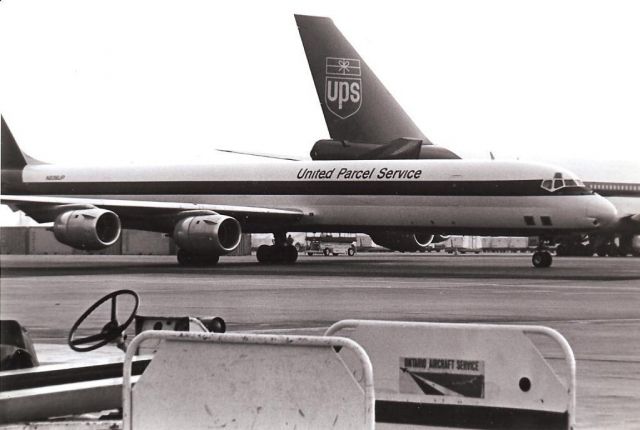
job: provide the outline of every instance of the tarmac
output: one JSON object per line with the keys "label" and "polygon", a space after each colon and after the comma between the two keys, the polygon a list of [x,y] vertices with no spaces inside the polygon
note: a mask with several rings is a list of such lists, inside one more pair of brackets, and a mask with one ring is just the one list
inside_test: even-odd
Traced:
{"label": "tarmac", "polygon": [[[4,319],[16,319],[26,326],[37,343],[63,344],[74,321],[95,301],[109,292],[123,288],[134,289],[141,297],[139,315],[202,316],[218,315],[226,319],[228,332],[241,330],[319,334],[336,321],[349,318],[442,322],[473,322],[546,325],[561,332],[571,344],[577,360],[577,429],[640,429],[640,258],[556,258],[550,269],[534,269],[527,254],[487,254],[473,255],[397,254],[360,254],[354,257],[301,256],[295,265],[266,266],[257,264],[254,257],[222,257],[219,265],[212,268],[184,268],[177,265],[173,256],[1,256],[0,316]],[[86,332],[97,331],[108,319],[107,309],[101,319],[87,321]],[[557,352],[543,351],[554,367],[560,361]],[[123,299],[121,312],[132,306]]]}

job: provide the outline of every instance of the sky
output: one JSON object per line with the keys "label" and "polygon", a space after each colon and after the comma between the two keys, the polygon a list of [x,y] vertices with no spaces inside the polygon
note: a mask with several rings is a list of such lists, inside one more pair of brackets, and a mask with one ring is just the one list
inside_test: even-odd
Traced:
{"label": "sky", "polygon": [[329,137],[293,17],[294,13],[329,16],[430,140],[468,158],[488,159],[490,150],[499,159],[536,160],[600,171],[603,162],[628,169],[640,165],[640,5],[637,1],[390,1],[384,2],[362,1],[167,1],[5,0],[0,2],[0,110],[25,153],[46,162],[80,164],[154,164],[229,161],[217,148],[305,157],[316,140]]}

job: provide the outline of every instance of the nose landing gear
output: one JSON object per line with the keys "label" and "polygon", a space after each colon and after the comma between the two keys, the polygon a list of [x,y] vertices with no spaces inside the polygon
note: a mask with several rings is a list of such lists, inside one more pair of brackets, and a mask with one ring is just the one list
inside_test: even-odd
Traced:
{"label": "nose landing gear", "polygon": [[535,268],[547,268],[551,266],[552,262],[552,256],[550,252],[546,250],[539,250],[535,251],[532,257],[532,262]]}
{"label": "nose landing gear", "polygon": [[547,268],[551,266],[553,259],[551,254],[548,250],[548,246],[550,241],[550,238],[540,237],[538,246],[532,257],[532,263],[535,268]]}

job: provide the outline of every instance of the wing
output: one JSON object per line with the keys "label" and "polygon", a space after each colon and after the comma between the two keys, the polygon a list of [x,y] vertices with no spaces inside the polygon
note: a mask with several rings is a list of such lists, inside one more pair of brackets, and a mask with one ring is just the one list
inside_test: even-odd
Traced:
{"label": "wing", "polygon": [[302,211],[285,209],[244,206],[218,205],[171,202],[142,201],[40,196],[22,196],[2,195],[0,199],[2,203],[9,205],[13,210],[22,210],[37,221],[43,223],[52,222],[59,214],[70,210],[94,208],[100,208],[113,211],[120,217],[123,228],[128,228],[152,231],[171,232],[177,220],[189,216],[216,213],[230,216],[238,220],[247,231],[253,230],[255,225],[268,226],[289,225],[294,224],[305,215]]}

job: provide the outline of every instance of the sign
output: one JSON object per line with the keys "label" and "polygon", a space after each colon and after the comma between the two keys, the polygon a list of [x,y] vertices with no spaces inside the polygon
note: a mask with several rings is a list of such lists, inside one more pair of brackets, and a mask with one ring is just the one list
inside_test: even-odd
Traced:
{"label": "sign", "polygon": [[400,357],[399,370],[399,393],[463,397],[484,398],[484,384],[485,380],[484,369],[484,361],[474,360],[443,358],[430,358]]}

